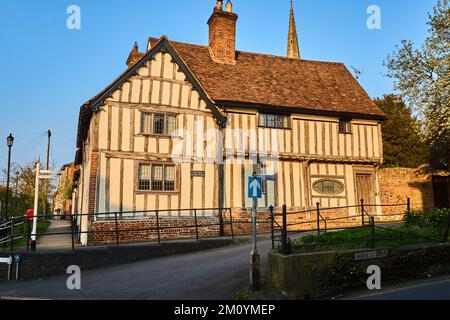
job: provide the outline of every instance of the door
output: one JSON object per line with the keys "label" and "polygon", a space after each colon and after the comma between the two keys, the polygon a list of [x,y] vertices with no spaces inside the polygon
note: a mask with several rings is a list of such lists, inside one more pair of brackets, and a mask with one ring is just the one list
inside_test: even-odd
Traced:
{"label": "door", "polygon": [[449,208],[450,206],[449,191],[449,182],[450,178],[449,177],[441,176],[433,176],[433,184],[434,198],[434,202],[435,208]]}
{"label": "door", "polygon": [[[356,192],[358,204],[360,204],[361,199],[363,199],[365,204],[370,205],[375,205],[375,192],[373,174],[368,174],[356,173]],[[376,207],[367,206],[365,209],[368,214],[376,214]],[[359,211],[361,214],[360,208]]]}

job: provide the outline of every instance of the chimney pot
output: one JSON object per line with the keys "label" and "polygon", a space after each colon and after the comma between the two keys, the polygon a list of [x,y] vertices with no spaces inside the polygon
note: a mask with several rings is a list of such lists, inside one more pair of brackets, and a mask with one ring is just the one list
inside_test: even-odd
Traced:
{"label": "chimney pot", "polygon": [[229,0],[228,0],[226,4],[226,12],[232,13],[232,2]]}

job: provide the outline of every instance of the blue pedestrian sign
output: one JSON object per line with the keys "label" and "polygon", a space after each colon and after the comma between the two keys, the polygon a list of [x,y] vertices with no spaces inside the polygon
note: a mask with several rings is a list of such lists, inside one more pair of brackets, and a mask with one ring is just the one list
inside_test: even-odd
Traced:
{"label": "blue pedestrian sign", "polygon": [[248,198],[256,198],[261,199],[262,197],[262,184],[263,182],[261,177],[253,177],[253,176],[248,178]]}

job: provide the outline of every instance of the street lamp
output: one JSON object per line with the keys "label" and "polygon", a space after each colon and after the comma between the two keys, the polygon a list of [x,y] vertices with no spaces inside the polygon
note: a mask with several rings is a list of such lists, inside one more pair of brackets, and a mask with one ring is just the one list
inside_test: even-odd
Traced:
{"label": "street lamp", "polygon": [[8,154],[8,158],[7,177],[6,196],[5,205],[4,220],[5,222],[8,218],[8,212],[9,192],[10,177],[11,157],[11,150],[13,146],[14,142],[14,138],[11,133],[7,138]]}

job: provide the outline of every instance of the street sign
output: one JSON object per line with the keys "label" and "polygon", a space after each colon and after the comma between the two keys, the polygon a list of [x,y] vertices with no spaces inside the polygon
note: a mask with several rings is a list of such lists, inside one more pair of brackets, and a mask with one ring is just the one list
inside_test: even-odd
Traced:
{"label": "street sign", "polygon": [[13,261],[12,257],[11,256],[7,258],[0,258],[0,263],[2,263],[6,264],[11,265]]}
{"label": "street sign", "polygon": [[263,182],[261,177],[253,177],[253,176],[248,178],[248,198],[254,198],[261,199],[262,197],[262,184]]}

